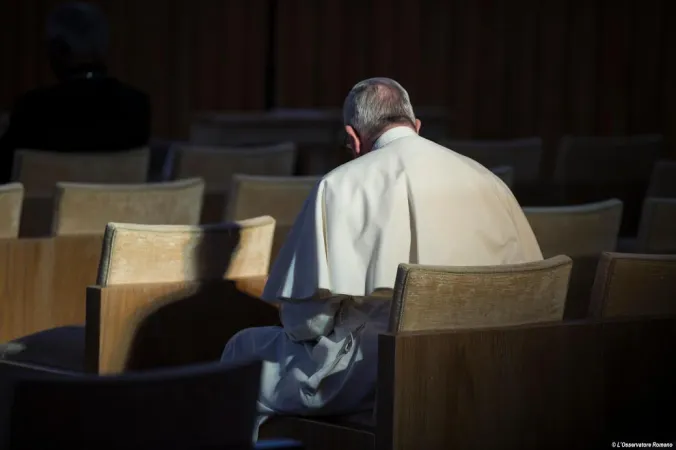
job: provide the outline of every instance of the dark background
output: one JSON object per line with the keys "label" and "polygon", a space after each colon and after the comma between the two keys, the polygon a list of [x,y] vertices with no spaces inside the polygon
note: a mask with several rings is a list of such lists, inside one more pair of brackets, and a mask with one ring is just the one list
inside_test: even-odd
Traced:
{"label": "dark background", "polygon": [[[660,132],[668,139],[667,155],[676,155],[676,0],[131,0],[99,0],[111,22],[112,44],[109,59],[113,74],[150,92],[154,109],[154,135],[163,138],[187,138],[191,112],[207,110],[260,110],[272,107],[299,108],[340,107],[349,88],[363,77],[387,76],[397,79],[409,90],[414,106],[445,106],[452,114],[448,135],[457,138],[504,138],[542,135],[550,161],[558,139],[562,134],[604,135]],[[9,109],[14,98],[25,90],[52,81],[44,51],[44,22],[57,0],[0,0],[0,109]]]}

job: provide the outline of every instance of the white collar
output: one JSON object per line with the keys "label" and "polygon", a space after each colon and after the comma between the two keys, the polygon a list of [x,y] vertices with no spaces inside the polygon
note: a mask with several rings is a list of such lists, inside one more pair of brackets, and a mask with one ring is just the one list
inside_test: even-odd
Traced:
{"label": "white collar", "polygon": [[372,150],[376,150],[386,146],[398,139],[405,137],[414,136],[418,134],[415,131],[409,127],[405,126],[397,126],[386,131],[377,139],[373,145]]}

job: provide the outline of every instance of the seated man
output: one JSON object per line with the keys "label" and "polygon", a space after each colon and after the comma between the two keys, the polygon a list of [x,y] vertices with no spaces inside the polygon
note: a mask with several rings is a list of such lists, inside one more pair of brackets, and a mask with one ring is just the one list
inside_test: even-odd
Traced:
{"label": "seated man", "polygon": [[[373,407],[377,368],[377,335],[388,328],[389,303],[398,265],[404,263],[435,265],[497,265],[529,262],[542,259],[538,243],[518,203],[506,185],[490,171],[474,161],[418,136],[420,121],[416,119],[407,92],[395,81],[383,77],[361,81],[351,90],[344,104],[344,122],[356,159],[336,169],[324,177],[307,200],[272,268],[263,296],[265,300],[280,303],[282,327],[248,328],[235,335],[226,345],[221,359],[227,363],[256,359],[264,362],[259,404],[261,419],[274,414],[339,414],[362,411]],[[390,296],[384,300],[378,294],[389,289]]]}
{"label": "seated man", "polygon": [[20,148],[65,152],[79,152],[127,150],[147,145],[150,132],[150,103],[147,95],[107,75],[103,57],[108,41],[107,23],[101,11],[90,3],[70,3],[58,7],[50,17],[47,26],[50,62],[59,83],[51,87],[36,89],[25,94],[16,102],[10,116],[8,128],[0,140],[0,183],[10,181],[14,151]]}

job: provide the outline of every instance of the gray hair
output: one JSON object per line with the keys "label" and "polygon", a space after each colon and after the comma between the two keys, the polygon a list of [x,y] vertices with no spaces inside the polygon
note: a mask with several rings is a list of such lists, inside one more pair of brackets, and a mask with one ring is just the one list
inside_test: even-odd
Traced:
{"label": "gray hair", "polygon": [[389,125],[400,123],[407,123],[414,127],[416,118],[407,91],[397,82],[388,78],[372,78],[360,82],[351,89],[344,103],[343,110],[343,117],[344,125],[351,125],[362,138],[373,138]]}
{"label": "gray hair", "polygon": [[92,4],[81,2],[73,2],[58,6],[49,17],[47,21],[47,38],[51,41],[59,41],[67,46],[70,52],[78,56],[93,57],[101,57],[107,48],[109,39],[108,24],[104,14],[98,7]]}

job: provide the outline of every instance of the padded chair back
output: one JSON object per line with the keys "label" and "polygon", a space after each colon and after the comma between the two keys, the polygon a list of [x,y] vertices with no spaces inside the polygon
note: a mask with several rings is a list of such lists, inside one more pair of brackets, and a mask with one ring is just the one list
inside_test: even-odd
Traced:
{"label": "padded chair back", "polygon": [[266,177],[242,175],[234,175],[225,221],[236,221],[264,215],[272,216],[275,220],[276,226],[271,261],[275,259],[306,200],[319,181],[321,177]]}
{"label": "padded chair back", "polygon": [[589,297],[598,261],[602,252],[615,251],[621,222],[623,206],[622,202],[616,199],[582,205],[555,207],[527,207],[523,209],[537,239],[544,257],[548,258],[560,254],[568,255],[574,261],[568,295],[566,318],[582,318],[587,314]]}
{"label": "padded chair back", "polygon": [[389,332],[419,331],[484,326],[511,325],[562,320],[572,262],[567,256],[560,255],[545,260],[521,264],[493,266],[458,267],[428,266],[401,264],[398,269],[390,318]]}
{"label": "padded chair back", "polygon": [[205,180],[207,191],[226,191],[230,188],[233,176],[239,174],[270,176],[291,176],[294,170],[296,158],[296,145],[291,143],[285,143],[264,147],[255,147],[225,148],[181,145],[173,147],[173,178],[178,179],[198,176]]}
{"label": "padded chair back", "polygon": [[58,183],[56,189],[55,208],[52,223],[52,234],[57,235],[90,234],[102,234],[108,222],[166,225],[199,225],[205,183],[199,178],[163,183],[133,184],[121,185]]}
{"label": "padded chair back", "polygon": [[97,285],[102,286],[125,284],[164,283],[267,276],[270,260],[270,255],[274,234],[275,222],[272,217],[265,216],[244,221],[207,226],[147,225],[111,223],[106,227],[103,249],[99,266]]}
{"label": "padded chair back", "polygon": [[20,223],[24,194],[24,189],[22,183],[10,183],[8,184],[0,185],[0,238],[16,238],[19,234]]}
{"label": "padded chair back", "polygon": [[644,203],[639,227],[636,251],[643,253],[676,253],[676,198],[647,198]]}
{"label": "padded chair back", "polygon": [[112,183],[116,184],[135,183],[144,183],[147,177],[150,160],[150,151],[147,147],[128,151],[110,152],[75,153],[66,153],[31,150],[18,150],[15,154],[12,179],[23,183],[27,195],[52,195],[56,183],[61,182],[94,183]]}
{"label": "padded chair back", "polygon": [[602,255],[596,275],[590,307],[590,316],[599,317],[646,315],[646,316],[671,315],[676,315],[676,255],[656,255],[612,253],[608,252]]}
{"label": "padded chair back", "polygon": [[536,137],[530,138],[501,141],[460,141],[446,140],[440,141],[441,145],[477,161],[487,167],[510,166],[514,169],[514,183],[518,184],[535,182],[539,181],[540,168],[543,150],[541,138]]}
{"label": "padded chair back", "polygon": [[171,448],[175,449],[204,448],[242,449],[250,448],[256,416],[256,402],[258,395],[261,371],[260,361],[237,367],[231,367],[219,363],[162,371],[116,376],[70,376],[45,374],[16,382],[14,389],[10,434],[10,450],[57,449],[150,449]]}
{"label": "padded chair back", "polygon": [[654,166],[650,180],[650,184],[647,193],[647,197],[676,198],[676,161],[670,160],[663,160],[657,162]]}

